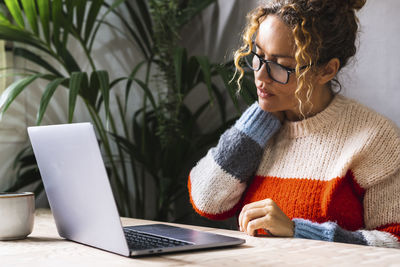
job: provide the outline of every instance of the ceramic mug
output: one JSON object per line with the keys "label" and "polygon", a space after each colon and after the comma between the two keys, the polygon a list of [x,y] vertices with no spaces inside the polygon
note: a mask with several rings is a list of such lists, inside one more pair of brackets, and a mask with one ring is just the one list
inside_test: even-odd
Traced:
{"label": "ceramic mug", "polygon": [[35,202],[34,193],[30,192],[26,192],[4,193],[0,192],[0,240],[9,240],[24,239],[32,232],[34,220]]}

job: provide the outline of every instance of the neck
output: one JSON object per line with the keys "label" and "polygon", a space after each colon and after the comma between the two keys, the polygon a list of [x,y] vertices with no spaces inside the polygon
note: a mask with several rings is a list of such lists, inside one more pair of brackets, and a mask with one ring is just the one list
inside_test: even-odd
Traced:
{"label": "neck", "polygon": [[285,111],[285,116],[287,120],[292,121],[299,121],[313,116],[324,110],[330,103],[333,98],[333,94],[330,88],[324,87],[316,90],[315,89],[308,104],[304,97],[302,97],[303,109],[304,116],[300,112],[298,107],[292,110]]}

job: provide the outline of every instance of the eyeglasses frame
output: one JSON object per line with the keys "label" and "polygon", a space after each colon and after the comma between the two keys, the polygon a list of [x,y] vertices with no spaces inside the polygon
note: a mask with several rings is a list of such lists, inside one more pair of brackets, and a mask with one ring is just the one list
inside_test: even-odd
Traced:
{"label": "eyeglasses frame", "polygon": [[[288,83],[290,78],[290,74],[295,72],[295,68],[290,68],[282,65],[276,62],[264,59],[259,55],[253,51],[249,51],[260,60],[260,64],[258,68],[258,69],[253,68],[248,61],[248,60],[245,59],[246,63],[250,69],[251,69],[254,71],[259,71],[262,67],[263,63],[265,63],[266,69],[269,76],[272,80],[278,83],[282,84],[286,84]],[[274,78],[271,75],[271,70],[269,64],[272,64],[270,63],[277,65],[287,71],[287,78],[286,82],[282,82],[278,81]],[[305,65],[299,68],[301,69],[298,70],[302,70],[309,66],[310,65]]]}

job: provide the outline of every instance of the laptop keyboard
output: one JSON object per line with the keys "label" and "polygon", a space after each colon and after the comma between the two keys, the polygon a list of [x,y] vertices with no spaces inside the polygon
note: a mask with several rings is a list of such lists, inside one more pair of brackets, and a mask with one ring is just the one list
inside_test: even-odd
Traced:
{"label": "laptop keyboard", "polygon": [[132,250],[139,250],[159,248],[174,247],[193,244],[188,242],[157,236],[141,232],[136,231],[129,228],[124,228],[124,232],[128,243],[129,248]]}

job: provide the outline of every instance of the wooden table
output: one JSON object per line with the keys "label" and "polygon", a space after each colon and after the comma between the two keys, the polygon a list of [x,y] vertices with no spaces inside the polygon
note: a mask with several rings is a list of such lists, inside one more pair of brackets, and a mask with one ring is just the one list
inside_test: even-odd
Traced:
{"label": "wooden table", "polygon": [[[325,266],[329,265],[342,266],[400,266],[400,250],[344,244],[292,238],[272,238],[250,237],[238,231],[232,231],[212,228],[184,225],[189,228],[223,234],[246,239],[246,243],[238,247],[169,254],[134,259],[118,255],[62,239],[58,235],[52,214],[47,210],[37,210],[33,232],[26,240],[10,241],[0,241],[0,267],[27,266],[47,266],[52,267],[75,266],[105,266],[109,267],[128,266],[249,266],[285,266],[289,265],[304,266]],[[122,218],[123,225],[133,225],[155,223],[152,221],[140,220],[136,219]]]}

